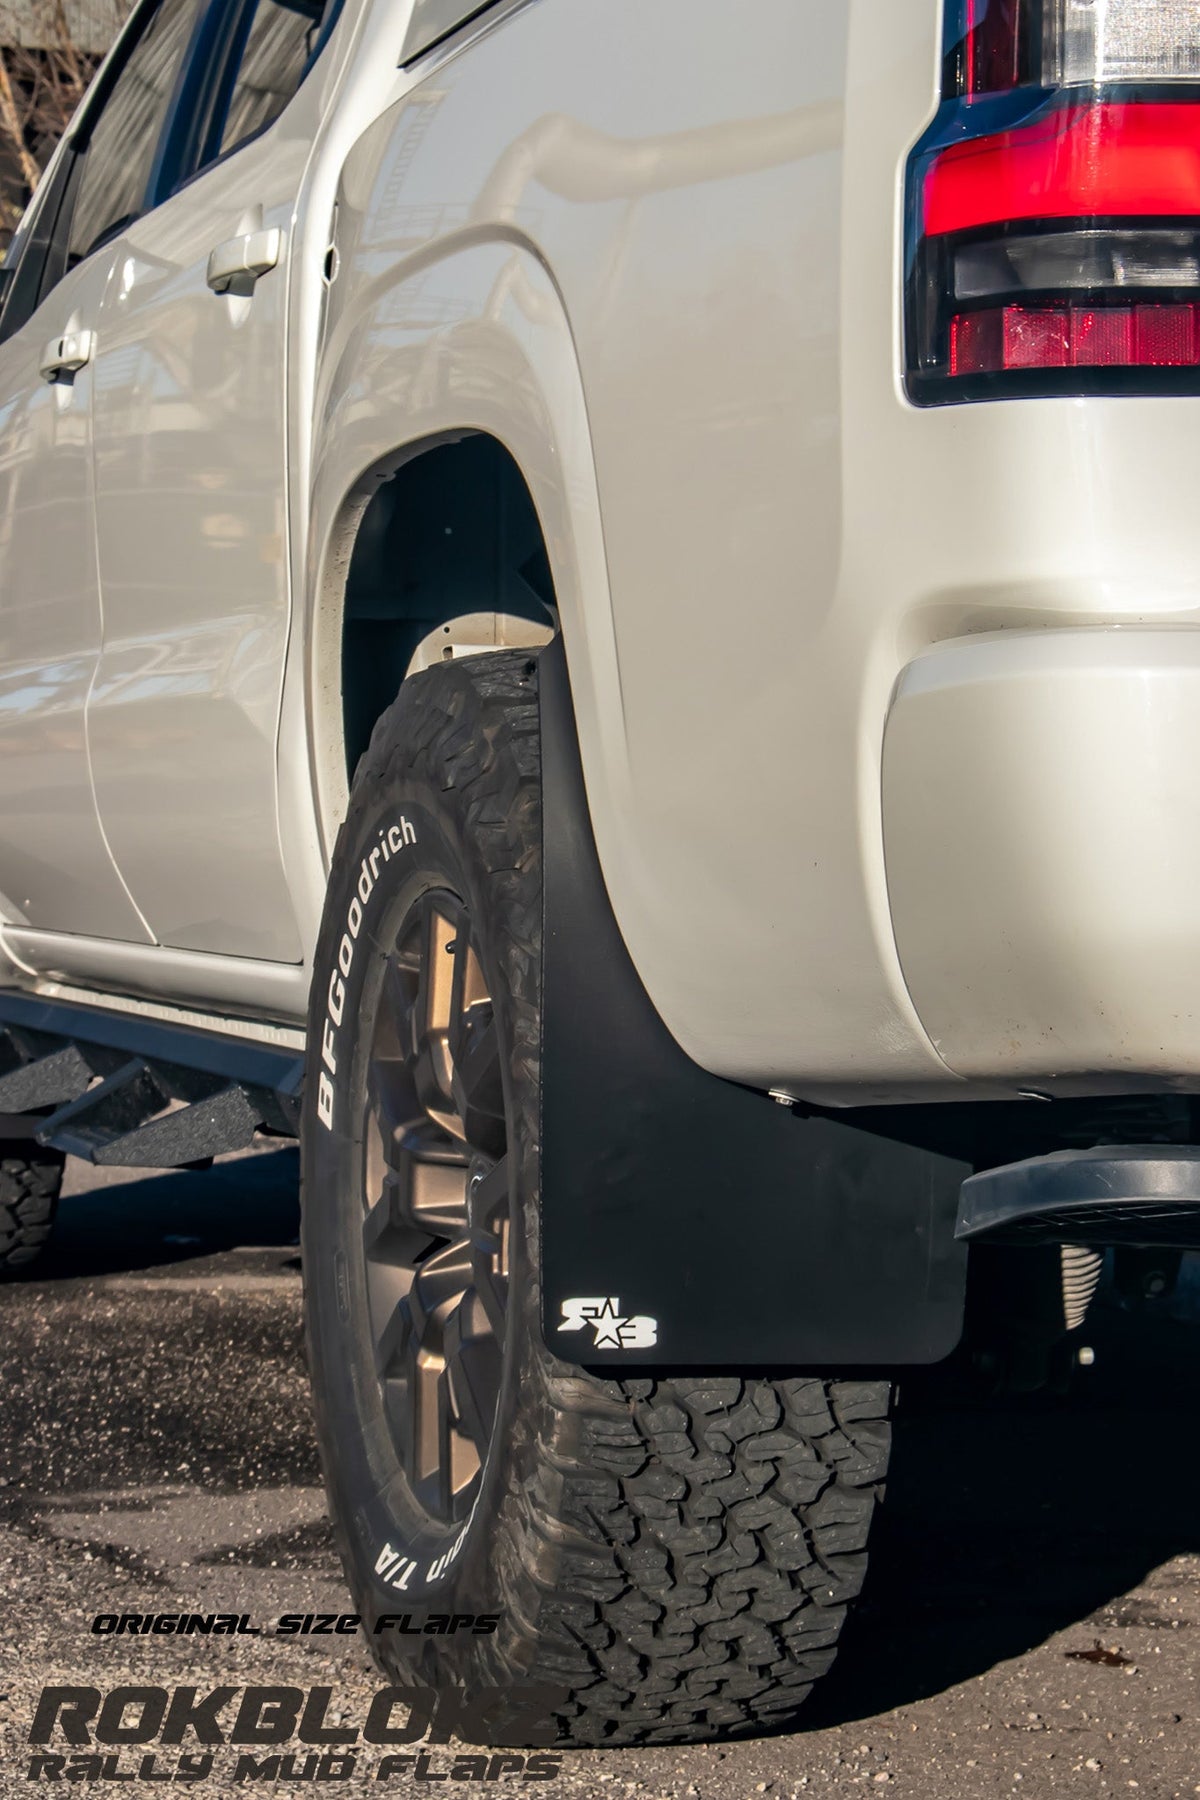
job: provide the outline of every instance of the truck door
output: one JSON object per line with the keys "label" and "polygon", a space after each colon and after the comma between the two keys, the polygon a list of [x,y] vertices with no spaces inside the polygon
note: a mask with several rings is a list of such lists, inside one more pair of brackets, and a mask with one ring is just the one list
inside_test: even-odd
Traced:
{"label": "truck door", "polygon": [[87,714],[100,818],[121,874],[159,941],[181,948],[287,962],[300,961],[301,947],[282,865],[277,816],[276,737],[290,604],[285,475],[285,354],[289,257],[295,205],[319,120],[323,0],[217,0],[223,23],[210,61],[192,174],[160,206],[121,235],[100,321],[93,423],[99,576],[104,616],[103,646]]}
{"label": "truck door", "polygon": [[98,323],[112,262],[110,235],[118,221],[143,207],[159,138],[197,16],[197,0],[153,0],[138,10],[55,161],[13,244],[0,332],[0,707],[0,911],[13,924],[145,943],[151,936],[117,872],[99,824],[88,762],[84,708],[100,650],[101,624],[93,527],[91,428]]}

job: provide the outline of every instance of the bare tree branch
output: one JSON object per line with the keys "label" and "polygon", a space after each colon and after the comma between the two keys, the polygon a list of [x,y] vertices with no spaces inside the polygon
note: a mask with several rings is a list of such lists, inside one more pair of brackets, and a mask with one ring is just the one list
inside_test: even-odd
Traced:
{"label": "bare tree branch", "polygon": [[30,191],[35,187],[41,171],[28,149],[21,118],[17,105],[10,77],[5,51],[0,47],[0,122],[16,153],[22,176]]}
{"label": "bare tree branch", "polygon": [[[85,13],[74,0],[0,0],[0,247],[8,240],[56,143],[66,129],[108,44],[112,41],[128,13],[130,0],[93,0]],[[83,35],[75,22],[82,16],[88,22]]]}

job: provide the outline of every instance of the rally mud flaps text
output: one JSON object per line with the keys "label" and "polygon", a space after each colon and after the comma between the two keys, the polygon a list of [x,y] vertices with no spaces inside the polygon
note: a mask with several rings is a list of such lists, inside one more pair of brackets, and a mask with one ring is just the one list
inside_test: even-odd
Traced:
{"label": "rally mud flaps text", "polygon": [[377,1692],[361,1722],[330,1722],[334,1691],[329,1687],[221,1686],[210,1689],[129,1685],[105,1691],[88,1687],[48,1687],[42,1690],[28,1738],[38,1749],[31,1755],[26,1777],[32,1781],[198,1783],[212,1778],[235,1783],[413,1779],[419,1781],[547,1781],[559,1773],[562,1758],[537,1751],[434,1752],[421,1746],[493,1744],[497,1736],[531,1747],[552,1744],[557,1736],[554,1714],[568,1696],[561,1690],[538,1685],[466,1695],[423,1688],[386,1688]]}

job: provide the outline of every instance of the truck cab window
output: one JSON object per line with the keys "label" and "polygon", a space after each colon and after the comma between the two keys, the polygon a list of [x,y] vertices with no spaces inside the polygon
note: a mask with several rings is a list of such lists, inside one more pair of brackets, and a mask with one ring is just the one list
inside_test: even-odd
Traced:
{"label": "truck cab window", "polygon": [[218,153],[224,155],[272,123],[282,112],[299,87],[317,43],[326,6],[325,0],[258,0],[252,10],[244,48],[228,105]]}
{"label": "truck cab window", "polygon": [[141,214],[159,138],[173,95],[176,79],[195,24],[198,0],[163,0],[133,47],[88,135],[68,239],[68,267],[80,262],[118,227]]}

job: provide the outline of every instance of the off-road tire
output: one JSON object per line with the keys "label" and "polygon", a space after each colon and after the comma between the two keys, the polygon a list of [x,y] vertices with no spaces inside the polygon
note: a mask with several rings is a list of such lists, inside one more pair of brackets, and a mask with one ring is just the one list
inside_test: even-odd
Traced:
{"label": "off-road tire", "polygon": [[62,1156],[33,1143],[0,1143],[0,1280],[22,1274],[39,1257],[52,1235],[65,1162]]}
{"label": "off-road tire", "polygon": [[[558,1361],[542,1342],[537,1289],[541,894],[541,815],[536,663],[527,653],[499,653],[437,668],[411,679],[379,723],[359,768],[337,849],[315,965],[303,1139],[303,1237],[310,1361],[334,1532],[372,1651],[390,1680],[477,1692],[546,1684],[560,1691],[550,1738],[571,1745],[662,1743],[744,1731],[785,1718],[830,1666],[848,1606],[863,1581],[866,1538],[887,1465],[889,1389],[885,1382],[726,1373],[622,1380],[600,1378]],[[351,1051],[365,979],[357,949],[346,982],[345,1021],[329,1041],[329,995],[365,851],[402,815],[419,839],[380,871],[396,886],[419,858],[437,865],[466,905],[489,972],[503,1050],[513,1219],[502,1389],[477,1501],[451,1565],[428,1579],[427,1543],[404,1593],[388,1587],[392,1553],[417,1551],[410,1510],[388,1464],[363,1343],[364,1282],[354,1136],[360,1061]],[[440,1617],[499,1615],[495,1632],[374,1633],[380,1615],[408,1615],[411,1630]],[[385,896],[372,891],[357,941],[379,956]],[[531,1742],[528,1723],[500,1711],[491,1714],[490,1742]],[[319,1115],[321,1067],[334,1129]]]}

